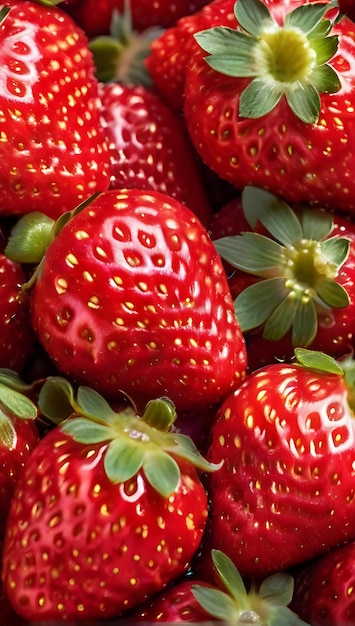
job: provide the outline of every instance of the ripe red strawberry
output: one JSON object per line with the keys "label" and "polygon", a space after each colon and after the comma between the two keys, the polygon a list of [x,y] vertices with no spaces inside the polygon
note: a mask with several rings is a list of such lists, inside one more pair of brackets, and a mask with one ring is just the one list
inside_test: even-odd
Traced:
{"label": "ripe red strawberry", "polygon": [[307,626],[300,618],[287,607],[292,598],[293,590],[293,579],[289,574],[279,573],[272,575],[259,584],[253,583],[247,591],[243,580],[231,560],[224,554],[217,550],[212,550],[212,558],[218,587],[192,578],[186,580],[173,586],[164,593],[155,598],[129,617],[134,621],[143,621],[151,623],[160,622],[207,622],[222,621],[229,624],[262,624],[268,626],[279,623],[283,626]]}
{"label": "ripe red strawberry", "polygon": [[208,513],[207,494],[197,474],[197,468],[207,471],[219,469],[204,460],[188,438],[168,431],[176,415],[169,399],[163,398],[150,402],[141,418],[129,407],[116,414],[101,396],[87,387],[80,388],[76,394],[67,380],[51,378],[41,389],[39,400],[41,411],[57,420],[74,410],[70,417],[48,432],[33,451],[12,500],[4,543],[2,576],[5,592],[15,611],[24,618],[32,620],[103,618],[120,614],[144,601],[186,571],[201,541]]}
{"label": "ripe red strawberry", "polygon": [[184,98],[184,88],[187,66],[191,58],[194,48],[198,49],[198,45],[194,38],[193,34],[203,29],[216,25],[228,23],[234,24],[235,20],[233,10],[230,0],[214,0],[195,13],[180,19],[177,24],[167,29],[158,37],[152,41],[150,52],[144,62],[152,78],[155,87],[163,98],[175,112],[181,114],[183,110]]}
{"label": "ripe red strawberry", "polygon": [[30,307],[30,298],[28,293],[21,289],[21,285],[25,283],[27,279],[25,272],[19,264],[7,258],[4,254],[0,253],[0,284],[1,290],[0,313],[0,367],[6,367],[18,371],[20,371],[33,349],[34,337],[33,329],[31,324]]}
{"label": "ripe red strawberry", "polygon": [[103,132],[101,128],[100,103],[93,59],[87,45],[87,38],[70,17],[62,10],[27,0],[9,0],[2,7],[0,38],[1,46],[0,132],[1,136],[0,183],[1,206],[0,211],[2,215],[18,215],[37,210],[41,211],[55,218],[65,211],[72,209],[96,190],[101,191],[108,188],[110,176],[110,166]]}
{"label": "ripe red strawberry", "polygon": [[[114,396],[123,390],[140,402],[162,394],[170,397],[180,411],[204,410],[211,405],[218,405],[244,378],[246,367],[245,343],[237,320],[222,263],[205,229],[192,211],[174,199],[158,192],[129,189],[102,193],[69,220],[47,249],[32,293],[32,319],[38,338],[60,370],[67,375]],[[12,246],[17,253],[19,245],[16,237]]]}
{"label": "ripe red strawberry", "polygon": [[[208,3],[208,0],[180,0],[177,2],[171,2],[151,0],[130,0],[130,7],[132,23],[135,29],[142,31],[146,29],[157,25],[166,28],[172,26],[181,17],[195,12],[203,6]],[[89,37],[93,37],[97,35],[109,33],[113,11],[123,12],[126,4],[126,0],[66,0],[63,7],[74,17],[77,22],[85,31]]]}
{"label": "ripe red strawberry", "polygon": [[[353,335],[355,324],[355,231],[352,220],[307,206],[297,207],[293,210],[286,202],[261,189],[246,187],[242,194],[243,211],[250,225],[246,230],[241,221],[241,235],[223,237],[214,242],[219,253],[236,271],[231,275],[230,287],[235,303],[236,314],[248,344],[248,362],[251,369],[279,360],[291,360],[294,347],[308,346],[337,357],[355,349],[355,339]],[[235,219],[234,226],[236,232],[238,225]]]}
{"label": "ripe red strawberry", "polygon": [[25,384],[14,371],[2,367],[0,371],[0,464],[1,468],[0,477],[0,552],[1,552],[5,526],[14,489],[28,461],[29,456],[39,440],[39,431],[36,424],[37,408],[29,397],[31,386]]}
{"label": "ripe red strawberry", "polygon": [[355,448],[355,424],[352,400],[353,361],[344,361],[340,364],[323,354],[303,349],[296,349],[297,363],[269,365],[252,373],[221,407],[213,426],[208,457],[213,462],[224,460],[221,469],[210,478],[211,518],[211,545],[227,553],[243,576],[258,577],[299,564],[325,552],[338,544],[355,538],[355,511],[353,504],[355,481],[353,468]]}
{"label": "ripe red strawberry", "polygon": [[350,542],[340,547],[335,548],[319,558],[300,567],[295,577],[295,590],[292,605],[311,626],[353,626],[355,619],[354,589],[355,583],[355,542]]}
{"label": "ripe red strawberry", "polygon": [[214,215],[203,185],[199,159],[192,146],[182,119],[173,113],[159,97],[141,85],[128,85],[113,83],[106,83],[101,86],[101,97],[103,104],[103,117],[106,119],[112,165],[111,188],[118,189],[122,187],[153,190],[163,192],[188,206],[207,227]]}
{"label": "ripe red strawberry", "polygon": [[291,1],[287,2],[269,2],[269,7],[260,0],[231,0],[235,15],[234,25],[226,21],[225,25],[205,29],[194,35],[202,50],[195,49],[186,67],[186,77],[184,85],[184,114],[190,136],[202,159],[217,173],[239,189],[252,185],[267,189],[293,202],[308,201],[345,211],[355,210],[354,168],[355,151],[350,139],[353,135],[354,79],[355,42],[353,24],[347,17],[334,23],[337,11],[327,12],[327,3]]}

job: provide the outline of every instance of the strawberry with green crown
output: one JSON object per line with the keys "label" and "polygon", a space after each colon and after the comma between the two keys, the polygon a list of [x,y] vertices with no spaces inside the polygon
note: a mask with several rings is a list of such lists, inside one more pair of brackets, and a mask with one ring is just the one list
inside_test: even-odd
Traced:
{"label": "strawberry with green crown", "polygon": [[252,185],[267,189],[292,201],[315,202],[338,210],[351,211],[355,209],[353,181],[354,159],[354,74],[355,43],[353,24],[348,18],[337,19],[338,13],[332,2],[271,2],[267,5],[260,0],[230,0],[235,13],[234,24],[216,25],[193,34],[201,49],[195,48],[187,66],[184,87],[184,110],[187,127],[197,151],[210,168],[239,189]]}
{"label": "strawberry with green crown", "polygon": [[308,626],[288,606],[292,600],[294,585],[293,579],[290,574],[282,572],[274,574],[260,582],[252,581],[248,591],[244,582],[233,562],[222,552],[218,550],[211,550],[211,556],[217,585],[213,585],[196,579],[192,576],[187,577],[180,582],[175,584],[128,616],[134,622],[144,621],[149,623],[162,622],[178,623],[185,622],[222,622],[235,626],[258,624],[265,626]]}
{"label": "strawberry with green crown", "polygon": [[223,459],[223,466],[209,478],[209,493],[211,502],[208,544],[224,552],[232,559],[242,576],[259,578],[304,562],[322,554],[342,543],[355,539],[354,476],[355,436],[354,401],[354,361],[349,358],[337,362],[323,353],[297,348],[295,352],[297,361],[289,364],[272,364],[253,372],[221,406],[212,427],[210,447],[207,456],[211,462],[218,463]]}
{"label": "strawberry with green crown", "polygon": [[12,500],[8,518],[3,552],[2,577],[5,592],[14,610],[27,620],[64,620],[105,618],[121,614],[162,590],[170,582],[186,571],[201,542],[208,514],[207,494],[197,471],[218,471],[219,465],[208,464],[188,437],[169,431],[176,417],[175,408],[168,398],[160,398],[149,402],[141,418],[130,405],[116,413],[102,396],[88,387],[79,387],[76,392],[67,380],[55,377],[47,379],[40,391],[39,404],[41,411],[59,424],[43,436],[27,463]]}
{"label": "strawberry with green crown", "polygon": [[222,258],[231,266],[229,283],[234,302],[236,315],[247,340],[248,348],[248,362],[251,369],[279,360],[287,361],[292,359],[294,347],[309,347],[339,357],[352,351],[355,346],[354,334],[355,328],[355,284],[354,280],[355,264],[355,229],[350,219],[307,205],[291,208],[285,201],[262,189],[247,187],[242,192],[241,202],[247,225],[246,229],[235,207],[231,205],[234,229],[239,229],[239,235],[228,235],[213,241]]}
{"label": "strawberry with green crown", "polygon": [[179,411],[201,411],[219,404],[245,377],[247,362],[245,341],[237,319],[222,262],[203,225],[187,206],[161,192],[133,189],[103,192],[75,211],[62,216],[55,224],[37,213],[25,216],[17,222],[5,253],[15,260],[38,262],[45,253],[35,276],[31,299],[33,325],[39,340],[61,372],[111,396],[117,395],[122,390],[132,396],[137,404],[144,403],[162,393],[169,396]]}
{"label": "strawberry with green crown", "polygon": [[0,177],[1,215],[21,215],[38,209],[55,219],[64,212],[70,210],[97,191],[103,191],[108,188],[110,180],[110,165],[105,137],[101,125],[100,101],[92,54],[89,50],[86,36],[69,15],[59,8],[29,1],[9,0],[0,6],[0,55],[1,77],[0,100],[0,129],[1,141]]}

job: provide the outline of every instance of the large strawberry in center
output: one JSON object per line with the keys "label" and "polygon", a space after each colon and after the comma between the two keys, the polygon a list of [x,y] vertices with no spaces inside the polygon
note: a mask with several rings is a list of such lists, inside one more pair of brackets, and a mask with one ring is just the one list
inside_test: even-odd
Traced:
{"label": "large strawberry in center", "polygon": [[95,198],[89,205],[73,215],[47,248],[34,288],[32,305],[34,326],[41,342],[61,371],[111,395],[123,390],[133,396],[135,401],[148,400],[157,395],[168,395],[180,411],[217,404],[242,381],[246,366],[246,353],[244,341],[235,313],[222,263],[203,225],[188,208],[162,193],[129,189],[122,191],[108,191]]}

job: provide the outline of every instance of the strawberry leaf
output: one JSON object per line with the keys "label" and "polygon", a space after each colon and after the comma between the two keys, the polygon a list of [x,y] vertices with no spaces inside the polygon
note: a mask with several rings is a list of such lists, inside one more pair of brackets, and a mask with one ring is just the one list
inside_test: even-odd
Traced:
{"label": "strawberry leaf", "polygon": [[55,423],[58,423],[72,415],[74,402],[74,392],[71,384],[65,379],[61,377],[48,377],[42,387],[39,394],[38,400],[38,404],[43,414]]}
{"label": "strawberry leaf", "polygon": [[315,3],[311,5],[301,5],[286,15],[284,22],[284,26],[297,28],[307,34],[309,34],[317,28],[320,21],[328,9],[329,7],[323,3]]}
{"label": "strawberry leaf", "polygon": [[293,577],[285,573],[276,573],[266,578],[260,585],[259,592],[260,597],[267,599],[272,599],[273,603],[286,606],[291,602],[293,596],[294,586],[294,582]]}
{"label": "strawberry leaf", "polygon": [[273,269],[283,264],[283,249],[281,245],[265,236],[255,233],[243,233],[242,235],[230,236],[224,237],[213,242],[216,248],[221,257],[227,261],[233,266],[245,272],[264,277],[269,277]]}
{"label": "strawberry leaf", "polygon": [[195,39],[202,48],[211,55],[204,59],[213,70],[220,71],[223,67],[223,74],[234,77],[252,77],[257,75],[257,65],[253,53],[255,45],[252,39],[247,35],[241,32],[235,31],[226,27],[216,27],[212,33],[208,30],[202,31],[194,35]]}
{"label": "strawberry leaf", "polygon": [[334,358],[322,352],[310,350],[305,348],[296,348],[294,352],[298,363],[304,367],[317,371],[343,376],[344,374],[343,368]]}
{"label": "strawberry leaf", "polygon": [[320,297],[325,304],[332,308],[344,308],[350,304],[349,296],[343,286],[337,283],[330,279],[326,278],[321,278],[317,280],[316,287],[318,296]]}
{"label": "strawberry leaf", "polygon": [[192,593],[198,602],[206,612],[227,623],[233,623],[233,617],[236,612],[233,600],[224,592],[218,589],[202,586],[204,585],[192,585]]}
{"label": "strawberry leaf", "polygon": [[[274,109],[281,99],[284,91],[279,83],[273,83],[266,78],[261,78],[259,77],[252,80],[248,86],[243,91],[240,96],[239,105],[239,114],[241,117],[254,119],[259,118],[267,114]],[[260,96],[262,92],[263,97]]]}
{"label": "strawberry leaf", "polygon": [[116,432],[107,426],[94,422],[91,420],[84,417],[75,416],[75,417],[69,419],[62,424],[61,425],[62,430],[71,436],[76,441],[85,445],[99,443],[106,441],[110,441],[116,436]]}
{"label": "strawberry leaf", "polygon": [[146,478],[153,488],[165,498],[175,492],[178,486],[180,479],[180,470],[178,465],[172,456],[163,451],[156,451],[158,452],[148,454],[144,457],[143,468]]}
{"label": "strawberry leaf", "polygon": [[142,448],[136,445],[135,441],[130,441],[125,438],[116,438],[111,441],[107,449],[104,459],[105,470],[108,477],[113,483],[123,483],[135,476],[142,467],[144,458],[144,452]]}
{"label": "strawberry leaf", "polygon": [[166,448],[169,453],[189,461],[196,467],[203,471],[209,472],[218,470],[222,466],[223,460],[218,464],[216,464],[209,462],[203,457],[190,437],[187,436],[180,433],[172,433],[172,443]]}
{"label": "strawberry leaf", "polygon": [[85,415],[96,418],[101,418],[107,421],[114,421],[116,415],[106,400],[96,391],[86,386],[79,386],[77,393],[77,403],[83,415]]}
{"label": "strawberry leaf", "polygon": [[295,85],[293,83],[291,87],[286,87],[285,94],[288,104],[297,117],[298,117],[306,124],[316,123],[319,114],[320,106],[320,99],[318,91],[312,83],[309,80],[305,79],[303,81]]}
{"label": "strawberry leaf", "polygon": [[326,255],[328,262],[333,263],[336,268],[340,268],[343,263],[345,262],[349,255],[350,249],[350,242],[347,238],[333,237],[324,241],[320,244],[321,246],[322,254]]}
{"label": "strawberry leaf", "polygon": [[224,586],[233,598],[242,606],[245,604],[243,601],[246,595],[246,590],[244,582],[239,572],[234,564],[229,557],[219,550],[213,549],[211,552],[212,561],[217,571],[218,576]]}
{"label": "strawberry leaf", "polygon": [[263,28],[274,28],[276,25],[268,9],[262,1],[258,0],[239,0],[235,4],[235,8],[234,10],[236,18],[242,28],[249,33],[257,37]]}
{"label": "strawberry leaf", "polygon": [[243,332],[256,328],[266,322],[275,309],[287,296],[288,291],[284,286],[284,280],[280,277],[260,281],[250,286],[240,293],[235,301],[235,312],[241,328]]}
{"label": "strawberry leaf", "polygon": [[30,419],[34,420],[37,416],[37,409],[33,402],[23,394],[8,386],[0,383],[0,404],[14,415],[23,419]]}

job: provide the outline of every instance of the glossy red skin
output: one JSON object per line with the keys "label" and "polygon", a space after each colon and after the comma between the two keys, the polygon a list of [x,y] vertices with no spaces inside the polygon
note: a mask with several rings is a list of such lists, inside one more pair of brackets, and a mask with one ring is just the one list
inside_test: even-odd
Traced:
{"label": "glossy red skin", "polygon": [[103,116],[107,123],[107,128],[112,166],[112,171],[110,188],[117,189],[125,187],[160,191],[178,200],[190,208],[207,228],[213,216],[213,211],[202,182],[200,162],[191,143],[182,119],[173,113],[167,105],[153,92],[140,85],[126,85],[115,83],[102,84],[100,93],[103,105]]}
{"label": "glossy red skin", "polygon": [[3,137],[0,154],[0,175],[1,215],[20,215],[35,210],[41,211],[54,218],[88,198],[95,191],[108,189],[110,173],[110,166],[100,118],[100,102],[92,55],[88,49],[86,36],[66,13],[59,9],[28,1],[9,0],[6,4],[12,7],[2,25],[0,36],[0,61],[2,76],[0,132]]}
{"label": "glossy red skin", "polygon": [[213,586],[203,581],[191,579],[187,579],[177,583],[149,601],[129,615],[128,618],[133,623],[142,621],[147,623],[164,622],[176,623],[187,622],[199,622],[220,621],[213,617],[202,608],[195,598],[191,590],[194,585]]}
{"label": "glossy red skin", "polygon": [[[330,63],[338,73],[342,86],[337,94],[322,94],[319,122],[307,125],[294,115],[284,99],[268,114],[258,119],[240,118],[238,112],[240,95],[250,82],[249,78],[228,77],[211,69],[204,59],[207,53],[194,47],[193,55],[187,65],[184,87],[184,113],[187,127],[192,141],[201,157],[212,170],[239,189],[252,185],[267,189],[291,202],[303,201],[320,203],[335,210],[355,213],[355,183],[352,173],[355,168],[355,151],[346,139],[355,133],[353,109],[355,105],[355,41],[353,23],[345,16],[331,32],[339,35],[338,52]],[[284,13],[304,3],[294,0],[283,5]],[[280,18],[280,5],[274,6],[270,3],[271,13]],[[233,23],[227,23],[232,27],[238,26],[236,18]],[[229,3],[234,6],[234,0]]]}
{"label": "glossy red skin", "polygon": [[15,611],[23,617],[30,620],[103,618],[115,616],[141,603],[186,571],[193,556],[201,541],[207,518],[207,496],[193,466],[186,462],[180,462],[181,476],[176,492],[165,499],[148,484],[142,471],[125,483],[112,484],[107,477],[103,465],[103,458],[108,442],[89,445],[79,444],[56,427],[45,435],[32,454],[12,500],[3,552],[2,578],[5,592]]}
{"label": "glossy red skin", "polygon": [[351,542],[343,546],[333,549],[318,559],[306,564],[294,576],[295,583],[294,592],[291,608],[311,626],[352,626],[355,622],[355,606],[353,596],[353,590],[355,583],[355,543]]}
{"label": "glossy red skin", "polygon": [[[173,25],[181,17],[195,12],[203,6],[208,3],[208,0],[178,0],[178,2],[166,2],[166,0],[131,0],[130,4],[132,23],[134,29],[141,31],[154,26],[160,26],[163,28],[167,28]],[[71,13],[80,26],[83,28],[90,38],[99,35],[109,33],[113,10],[117,10],[121,13],[123,13],[125,3],[124,0],[66,0],[63,7],[70,13]]]}
{"label": "glossy red skin", "polygon": [[[337,358],[350,354],[355,348],[355,231],[353,223],[348,219],[339,215],[334,217],[334,226],[330,234],[327,238],[337,236],[346,238],[350,240],[350,249],[348,257],[340,269],[336,281],[346,289],[349,297],[349,303],[347,307],[329,310],[318,309],[318,328],[315,338],[307,347],[314,350],[322,351]],[[255,329],[245,334],[247,344],[249,369],[253,370],[271,363],[279,361],[289,362],[295,354],[290,332],[281,340],[275,342],[269,341],[262,336],[262,329]],[[260,279],[237,270],[231,275],[229,282],[231,293],[234,300],[249,285]]]}
{"label": "glossy red skin", "polygon": [[7,258],[4,254],[0,253],[0,287],[1,291],[0,308],[0,367],[4,367],[19,371],[33,351],[34,337],[33,329],[31,324],[30,305],[30,298],[29,294],[21,290],[21,285],[26,282],[27,277],[21,266]]}
{"label": "glossy red skin", "polygon": [[199,46],[193,38],[193,34],[208,27],[234,22],[233,3],[228,0],[214,0],[193,15],[181,18],[177,24],[169,28],[152,42],[150,53],[144,62],[153,79],[154,85],[164,99],[174,111],[180,114],[183,112],[185,79],[187,66],[190,61],[193,50]]}
{"label": "glossy red skin", "polygon": [[39,339],[59,369],[67,375],[112,396],[123,391],[144,404],[150,399],[166,394],[175,404],[178,411],[191,411],[220,403],[244,378],[246,367],[245,342],[236,318],[223,266],[203,226],[188,208],[162,193],[128,189],[121,192],[111,191],[101,195],[67,224],[48,249],[32,295],[32,319]]}
{"label": "glossy red skin", "polygon": [[0,424],[0,465],[1,469],[0,476],[0,552],[1,550],[4,533],[11,500],[13,495],[16,484],[23,472],[31,453],[39,441],[39,432],[36,422],[30,419],[23,419],[9,414],[0,403],[0,409],[8,415],[8,425],[6,430],[11,429],[12,440],[10,445],[9,434],[7,431],[5,439],[2,424]]}
{"label": "glossy red skin", "polygon": [[251,374],[221,407],[212,431],[208,458],[215,462],[225,459],[222,469],[210,476],[211,520],[211,546],[225,552],[235,563],[242,576],[261,578],[270,573],[283,570],[312,558],[345,541],[355,539],[355,510],[353,506],[355,483],[353,463],[355,448],[355,423],[353,413],[347,403],[347,391],[343,378],[333,374],[320,374],[292,365],[271,365]]}

